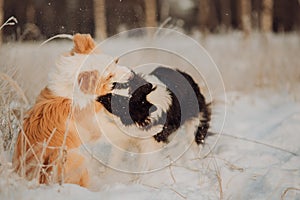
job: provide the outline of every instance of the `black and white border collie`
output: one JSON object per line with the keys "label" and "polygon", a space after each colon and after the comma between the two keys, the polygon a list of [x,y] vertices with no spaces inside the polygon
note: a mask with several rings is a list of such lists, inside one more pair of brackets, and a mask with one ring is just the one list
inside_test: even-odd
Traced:
{"label": "black and white border collie", "polygon": [[119,83],[115,83],[113,87],[113,91],[117,91],[126,90],[125,95],[116,92],[97,97],[97,101],[103,104],[107,111],[118,117],[125,126],[136,125],[141,129],[147,130],[156,125],[161,125],[162,129],[152,136],[158,142],[168,143],[171,135],[183,125],[194,128],[194,139],[197,144],[204,144],[205,138],[208,132],[211,115],[209,104],[206,103],[205,98],[201,93],[200,88],[190,75],[184,72],[166,67],[161,66],[153,70],[149,75],[137,74],[126,84]]}

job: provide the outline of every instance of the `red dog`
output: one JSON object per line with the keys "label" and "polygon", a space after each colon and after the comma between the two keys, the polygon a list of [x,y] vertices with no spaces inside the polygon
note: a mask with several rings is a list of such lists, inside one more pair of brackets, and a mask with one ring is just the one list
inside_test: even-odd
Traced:
{"label": "red dog", "polygon": [[[90,110],[97,112],[102,112],[102,105],[95,101],[96,97],[110,92],[115,81],[122,82],[126,82],[132,75],[130,69],[117,65],[117,62],[111,57],[94,51],[95,44],[90,35],[85,35],[77,34],[73,37],[74,47],[67,55],[61,56],[56,66],[49,75],[48,85],[41,92],[37,99],[35,104],[28,112],[23,123],[23,128],[18,135],[13,158],[13,166],[18,173],[29,180],[36,178],[41,183],[72,183],[87,187],[89,183],[89,174],[85,163],[86,161],[85,157],[80,153],[79,148],[85,141],[92,141],[101,136],[100,131],[95,131],[86,122],[91,122]],[[78,134],[78,130],[81,130],[81,135]]]}

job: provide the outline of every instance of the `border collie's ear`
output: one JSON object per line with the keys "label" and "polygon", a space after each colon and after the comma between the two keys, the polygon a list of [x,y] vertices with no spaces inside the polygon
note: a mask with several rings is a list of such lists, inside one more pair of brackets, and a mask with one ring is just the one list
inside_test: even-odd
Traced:
{"label": "border collie's ear", "polygon": [[89,94],[93,94],[95,91],[96,85],[99,78],[99,72],[96,70],[92,70],[94,71],[87,71],[81,72],[78,76],[78,84],[80,88],[80,90],[84,93]]}
{"label": "border collie's ear", "polygon": [[96,45],[90,34],[75,34],[73,37],[74,47],[71,52],[71,55],[74,55],[74,53],[83,54],[87,54],[91,53],[94,49]]}

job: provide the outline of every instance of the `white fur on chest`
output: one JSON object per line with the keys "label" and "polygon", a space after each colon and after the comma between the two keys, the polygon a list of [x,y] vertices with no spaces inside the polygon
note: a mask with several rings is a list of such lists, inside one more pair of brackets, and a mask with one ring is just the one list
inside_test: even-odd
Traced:
{"label": "white fur on chest", "polygon": [[79,73],[84,71],[97,70],[99,74],[105,76],[107,72],[106,70],[114,61],[113,57],[107,55],[101,54],[94,54],[86,55],[80,54],[76,54],[73,56],[61,56],[57,62],[55,68],[49,73],[48,78],[48,87],[55,95],[67,98],[72,99],[75,104],[79,105],[79,107],[83,107],[95,99],[95,95],[85,94],[79,89],[79,84],[77,78]]}

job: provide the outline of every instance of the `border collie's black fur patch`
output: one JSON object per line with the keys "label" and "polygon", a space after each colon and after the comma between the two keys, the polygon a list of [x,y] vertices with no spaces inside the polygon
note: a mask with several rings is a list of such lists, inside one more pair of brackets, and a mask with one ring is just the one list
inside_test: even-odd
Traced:
{"label": "border collie's black fur patch", "polygon": [[121,119],[122,123],[125,125],[129,125],[134,123],[131,118],[129,114],[129,98],[124,96],[108,93],[108,94],[101,96],[97,97],[97,99],[96,100],[102,104],[109,112],[117,116],[122,116]]}
{"label": "border collie's black fur patch", "polygon": [[[178,129],[180,125],[185,123],[188,120],[199,116],[199,113],[203,113],[202,114],[203,119],[200,119],[199,125],[195,134],[195,142],[198,144],[204,143],[205,138],[209,127],[210,115],[210,110],[207,105],[204,97],[201,93],[200,89],[196,82],[193,80],[191,76],[186,73],[179,70],[174,70],[169,68],[163,67],[159,67],[150,74],[157,77],[162,83],[166,84],[167,88],[170,90],[172,98],[172,103],[168,112],[167,120],[163,130],[161,132],[154,136],[159,143],[160,141],[167,142],[167,137],[173,132]],[[178,114],[179,109],[181,111],[180,118],[176,117],[179,113]],[[169,116],[172,116],[172,120],[168,120]]]}
{"label": "border collie's black fur patch", "polygon": [[124,125],[129,125],[136,124],[147,129],[150,122],[148,116],[149,118],[150,113],[156,111],[157,107],[146,100],[146,96],[150,93],[156,89],[152,84],[148,82],[139,75],[135,75],[128,83],[114,83],[113,89],[124,89],[128,88],[130,97],[109,93],[105,95],[97,97],[97,101],[101,103],[109,112],[119,117],[121,121]]}
{"label": "border collie's black fur patch", "polygon": [[186,73],[179,70],[176,70],[165,67],[158,67],[149,75],[154,76],[166,86],[166,92],[171,96],[171,103],[167,111],[162,113],[160,117],[150,124],[149,115],[158,108],[150,102],[147,101],[147,95],[156,90],[156,86],[148,82],[142,75],[136,74],[126,85],[118,83],[114,84],[114,89],[124,89],[128,86],[129,97],[113,94],[108,94],[97,98],[97,101],[103,104],[106,109],[113,114],[119,117],[124,125],[138,124],[140,126],[146,129],[150,126],[158,124],[164,124],[162,131],[153,136],[157,142],[169,142],[168,137],[178,129],[182,125],[191,119],[198,118],[201,112],[202,117],[199,121],[199,125],[195,133],[195,141],[198,145],[203,143],[208,131],[210,118],[210,110],[208,105],[206,104],[204,96],[202,95],[199,87],[192,77]]}
{"label": "border collie's black fur patch", "polygon": [[131,97],[129,101],[129,112],[131,117],[133,121],[139,125],[144,127],[148,125],[149,125],[150,121],[148,118],[151,112],[154,112],[157,108],[151,103],[146,100],[147,95],[149,94],[156,89],[151,83],[147,83],[139,87],[133,92]]}

